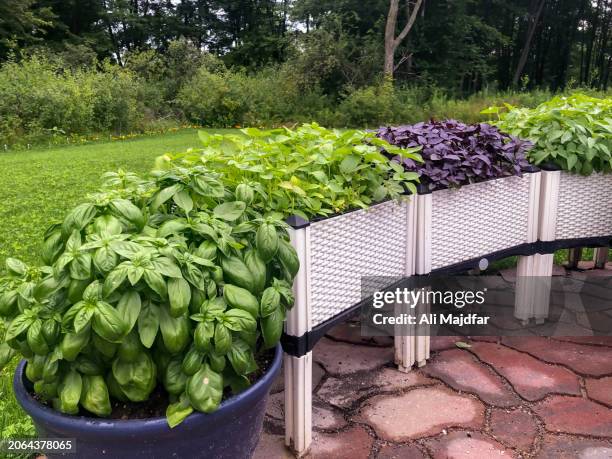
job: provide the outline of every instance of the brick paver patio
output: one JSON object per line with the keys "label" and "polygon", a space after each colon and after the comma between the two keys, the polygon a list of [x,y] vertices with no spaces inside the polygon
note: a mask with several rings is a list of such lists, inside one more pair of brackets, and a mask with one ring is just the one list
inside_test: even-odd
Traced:
{"label": "brick paver patio", "polygon": [[[486,337],[470,339],[471,348],[461,349],[454,344],[460,338],[446,337],[432,338],[432,357],[426,366],[406,374],[394,370],[392,341],[388,338],[362,338],[357,322],[338,325],[314,348],[313,388],[313,441],[309,457],[342,459],[389,458],[415,459],[426,458],[479,459],[500,458],[595,459],[612,458],[612,337],[566,338],[515,337],[511,338]],[[263,435],[255,459],[288,458],[294,457],[284,448],[283,425],[283,387],[281,378],[273,390],[268,408]]]}

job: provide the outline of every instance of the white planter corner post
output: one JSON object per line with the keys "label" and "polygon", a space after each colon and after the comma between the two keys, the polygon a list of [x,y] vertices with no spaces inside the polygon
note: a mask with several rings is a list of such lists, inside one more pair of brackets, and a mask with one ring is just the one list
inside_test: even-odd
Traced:
{"label": "white planter corner post", "polygon": [[[283,361],[284,369],[284,376],[285,444],[301,455],[307,451],[312,441],[311,425],[312,421],[312,351],[308,351],[305,355],[298,357],[285,353]],[[296,303],[288,313],[284,331],[291,336],[299,337],[312,330],[309,297],[308,273],[310,268],[309,243],[310,229],[307,223],[303,225],[295,225],[290,231],[291,242],[297,253],[300,263],[300,267],[295,279],[293,288]]]}
{"label": "white planter corner post", "polygon": [[[428,274],[432,271],[431,256],[432,254],[431,247],[432,208],[433,196],[431,192],[426,194],[420,194],[416,196],[416,228],[414,234],[415,239],[414,243],[415,275],[424,275]],[[424,366],[430,357],[430,340],[429,325],[425,324],[418,324],[416,328],[414,339],[415,351],[414,362],[419,367]],[[418,303],[415,308],[416,314],[423,314],[428,312],[429,305],[424,303]]]}
{"label": "white planter corner post", "polygon": [[[295,305],[288,313],[285,328],[287,351],[284,358],[286,443],[300,455],[306,453],[311,442],[312,398],[312,348],[330,327],[345,320],[359,309],[373,292],[386,288],[414,272],[417,196],[411,196],[400,201],[386,201],[369,207],[309,222],[295,216],[289,219],[291,241],[299,257],[300,268],[294,282]],[[423,365],[428,355],[428,338],[411,336],[395,338],[395,361],[406,371],[415,361]]]}
{"label": "white planter corner post", "polygon": [[[425,349],[429,348],[419,338],[417,331],[417,327],[405,325],[396,326],[394,339],[395,343],[395,362],[398,366],[399,371],[405,372],[409,372],[414,364],[420,361],[425,363]],[[405,266],[404,277],[414,276],[416,269],[416,248],[418,225],[418,195],[410,195],[405,204],[406,208],[406,221]],[[406,310],[407,305],[403,304],[396,304],[396,313],[398,314],[411,312]]]}
{"label": "white planter corner post", "polygon": [[[548,301],[550,289],[550,277],[552,273],[552,265],[548,268],[548,255],[535,254],[530,256],[519,256],[517,266],[516,291],[514,316],[524,323],[535,317],[537,321],[543,320],[548,315]],[[526,243],[536,243],[539,238],[540,222],[543,215],[551,212],[550,206],[551,202],[541,202],[546,193],[547,183],[543,172],[530,174],[529,206],[528,210],[529,214],[526,239]]]}

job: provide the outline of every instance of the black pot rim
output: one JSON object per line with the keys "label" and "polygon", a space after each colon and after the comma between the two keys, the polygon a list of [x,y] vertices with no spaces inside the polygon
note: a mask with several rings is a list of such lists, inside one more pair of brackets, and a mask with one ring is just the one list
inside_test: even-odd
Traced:
{"label": "black pot rim", "polygon": [[[15,372],[13,383],[13,387],[16,399],[25,411],[35,419],[41,419],[63,430],[70,431],[87,431],[100,433],[121,431],[126,433],[144,428],[148,430],[165,430],[169,429],[165,416],[142,419],[130,419],[126,420],[67,415],[59,412],[41,403],[32,396],[24,384],[26,360],[22,360],[18,365]],[[250,404],[252,399],[265,396],[278,374],[281,366],[283,352],[281,346],[277,344],[272,364],[261,378],[246,390],[222,402],[217,411],[208,414],[195,411],[184,420],[177,428],[183,425],[197,424],[203,421],[210,422],[222,421],[227,415],[231,416],[241,405]]]}

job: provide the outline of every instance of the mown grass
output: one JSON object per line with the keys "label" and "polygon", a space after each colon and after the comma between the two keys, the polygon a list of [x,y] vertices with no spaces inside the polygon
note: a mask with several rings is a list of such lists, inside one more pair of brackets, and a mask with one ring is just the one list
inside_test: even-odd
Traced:
{"label": "mown grass", "polygon": [[[68,210],[82,201],[87,194],[94,191],[100,186],[102,173],[120,168],[140,173],[149,172],[156,157],[165,153],[183,151],[190,147],[198,147],[197,130],[189,129],[170,134],[142,138],[126,141],[119,141],[49,149],[0,153],[0,267],[7,257],[16,257],[28,262],[37,262],[44,231],[54,220],[61,220]],[[21,409],[13,397],[12,378],[17,359],[0,373],[0,438],[12,438],[25,437],[35,434],[29,418]]]}
{"label": "mown grass", "polygon": [[5,257],[16,256],[27,262],[32,262],[38,259],[40,245],[44,231],[53,221],[62,219],[68,209],[81,202],[87,194],[94,191],[100,186],[102,173],[120,168],[140,173],[150,170],[155,157],[168,152],[179,152],[198,145],[197,130],[187,129],[175,133],[126,141],[118,141],[49,149],[0,153],[0,249],[0,265],[4,264]]}

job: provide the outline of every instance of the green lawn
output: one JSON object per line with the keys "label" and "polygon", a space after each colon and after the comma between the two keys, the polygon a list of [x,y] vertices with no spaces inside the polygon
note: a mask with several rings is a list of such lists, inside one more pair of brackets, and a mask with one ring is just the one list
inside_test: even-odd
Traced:
{"label": "green lawn", "polygon": [[[147,137],[126,141],[118,141],[59,148],[0,153],[0,258],[1,267],[7,257],[18,257],[27,262],[37,262],[43,233],[53,220],[61,220],[68,210],[82,201],[87,194],[96,190],[101,183],[101,174],[121,168],[140,173],[150,171],[155,157],[170,152],[179,152],[199,145],[197,131],[189,129],[170,134]],[[15,365],[10,365],[0,373],[0,438],[22,437],[34,434],[31,422],[15,401],[12,391],[12,376]]]}
{"label": "green lawn", "polygon": [[148,137],[127,141],[118,141],[52,149],[0,153],[0,265],[4,264],[5,257],[16,256],[29,263],[38,260],[39,247],[45,230],[54,220],[61,220],[68,209],[83,201],[85,196],[99,187],[102,173],[121,168],[140,173],[150,170],[156,156],[169,152],[179,152],[198,145],[197,131],[189,129],[170,134]]}

